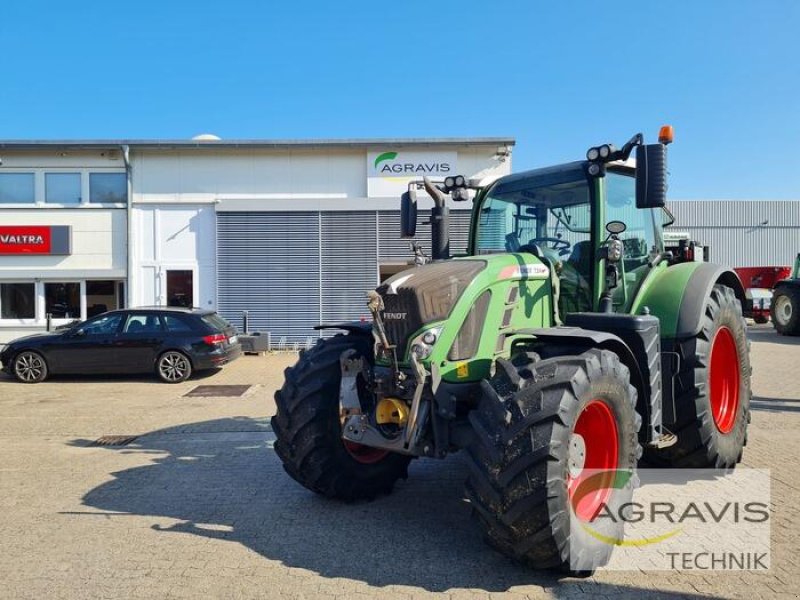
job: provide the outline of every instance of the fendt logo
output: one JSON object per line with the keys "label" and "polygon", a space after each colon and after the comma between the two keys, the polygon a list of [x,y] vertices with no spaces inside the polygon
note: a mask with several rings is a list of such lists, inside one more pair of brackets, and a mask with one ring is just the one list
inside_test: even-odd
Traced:
{"label": "fendt logo", "polygon": [[384,319],[391,320],[402,320],[406,318],[407,312],[385,312],[383,315]]}
{"label": "fendt logo", "polygon": [[453,167],[449,160],[435,160],[415,159],[409,154],[403,154],[393,151],[387,151],[379,154],[375,159],[373,165],[377,173],[381,176],[414,175],[433,175],[437,174],[450,173]]}

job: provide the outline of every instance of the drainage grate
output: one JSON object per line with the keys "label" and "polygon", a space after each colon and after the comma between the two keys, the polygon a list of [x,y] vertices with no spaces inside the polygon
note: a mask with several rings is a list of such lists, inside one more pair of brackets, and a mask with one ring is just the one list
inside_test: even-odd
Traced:
{"label": "drainage grate", "polygon": [[90,446],[125,446],[136,440],[138,436],[124,435],[107,435],[99,438],[90,444]]}
{"label": "drainage grate", "polygon": [[251,386],[249,385],[201,385],[196,387],[184,395],[184,397],[241,397]]}

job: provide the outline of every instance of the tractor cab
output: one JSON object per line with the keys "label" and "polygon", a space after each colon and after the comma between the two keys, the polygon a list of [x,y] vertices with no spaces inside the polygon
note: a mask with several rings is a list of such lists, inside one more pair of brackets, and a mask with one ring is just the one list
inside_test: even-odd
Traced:
{"label": "tractor cab", "polygon": [[[562,320],[567,313],[598,311],[604,293],[610,285],[612,311],[628,312],[639,289],[664,251],[662,228],[663,212],[660,207],[638,209],[636,202],[636,169],[624,164],[609,164],[602,177],[588,175],[587,162],[576,162],[560,166],[526,172],[500,180],[479,195],[473,221],[470,254],[477,255],[504,253],[531,253],[546,264],[554,275],[558,312]],[[621,241],[621,260],[610,260],[606,249],[612,240]],[[610,234],[608,227],[612,222],[616,232]],[[615,272],[606,272],[613,265]]]}

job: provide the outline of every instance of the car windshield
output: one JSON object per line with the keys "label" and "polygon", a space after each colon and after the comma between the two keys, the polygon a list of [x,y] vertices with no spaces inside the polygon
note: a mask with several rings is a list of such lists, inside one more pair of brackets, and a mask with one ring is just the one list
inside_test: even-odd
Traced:
{"label": "car windshield", "polygon": [[536,246],[554,259],[571,256],[577,245],[590,239],[591,227],[590,197],[588,183],[582,176],[579,180],[555,181],[551,178],[533,177],[527,180],[518,181],[511,185],[496,186],[489,191],[481,206],[478,222],[476,250],[479,254],[504,252],[533,251]]}

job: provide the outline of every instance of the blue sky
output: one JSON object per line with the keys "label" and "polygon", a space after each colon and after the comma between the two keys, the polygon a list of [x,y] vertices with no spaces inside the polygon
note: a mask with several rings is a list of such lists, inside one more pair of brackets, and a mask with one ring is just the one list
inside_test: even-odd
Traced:
{"label": "blue sky", "polygon": [[475,2],[433,1],[309,2],[141,0],[129,3],[5,0],[0,6],[0,138],[187,138],[208,131],[226,138],[414,137],[507,135],[517,138],[513,169],[518,170],[581,158],[588,146],[608,141],[621,143],[640,130],[653,142],[662,122],[674,125],[677,139],[670,149],[671,198],[800,198],[800,3],[794,0],[629,2]]}

